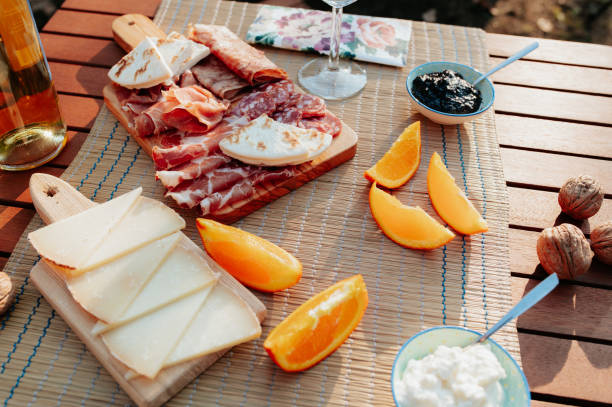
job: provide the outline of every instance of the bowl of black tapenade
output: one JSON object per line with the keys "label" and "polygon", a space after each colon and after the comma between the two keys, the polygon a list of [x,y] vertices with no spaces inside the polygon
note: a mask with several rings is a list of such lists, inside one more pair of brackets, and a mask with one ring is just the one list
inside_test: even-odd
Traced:
{"label": "bowl of black tapenade", "polygon": [[449,125],[460,124],[481,116],[492,106],[494,98],[494,88],[492,83],[487,79],[480,82],[475,86],[471,84],[482,75],[481,73],[466,65],[450,62],[431,62],[416,67],[409,73],[406,83],[406,87],[416,109],[431,120],[437,123]]}

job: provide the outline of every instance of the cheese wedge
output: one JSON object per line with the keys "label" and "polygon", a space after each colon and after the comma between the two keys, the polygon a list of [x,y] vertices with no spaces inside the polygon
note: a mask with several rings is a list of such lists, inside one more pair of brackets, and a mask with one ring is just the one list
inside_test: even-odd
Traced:
{"label": "cheese wedge", "polygon": [[155,44],[156,39],[147,37],[137,45],[137,46],[114,65],[108,72],[108,77],[114,82],[126,88],[148,88],[160,84],[169,79],[173,76],[172,70],[168,65],[157,48]]}
{"label": "cheese wedge", "polygon": [[167,237],[153,241],[140,249],[119,258],[107,264],[76,277],[66,279],[67,286],[73,297],[84,309],[99,319],[106,321],[113,321],[119,318],[145,285],[151,276],[170,253],[179,241],[180,233],[175,233]]}
{"label": "cheese wedge", "polygon": [[297,165],[314,159],[324,152],[331,144],[333,136],[310,129],[305,129],[275,121],[264,114],[243,127],[239,128],[236,132],[222,140],[219,144],[222,151],[227,155],[248,164],[274,166]]}
{"label": "cheese wedge", "polygon": [[105,323],[98,321],[91,332],[96,335],[102,333],[131,321],[143,315],[165,306],[216,282],[219,276],[211,269],[204,257],[201,250],[189,239],[182,234],[177,245],[135,298],[118,318],[109,320]]}
{"label": "cheese wedge", "polygon": [[122,220],[116,224],[92,253],[74,273],[79,274],[104,264],[141,247],[153,241],[174,233],[185,227],[185,221],[174,211],[159,201],[141,196],[136,203]]}
{"label": "cheese wedge", "polygon": [[102,335],[102,339],[112,354],[120,361],[138,373],[153,379],[162,367],[164,362],[172,351],[204,302],[212,288],[210,287],[204,289],[122,326],[116,328]]}
{"label": "cheese wedge", "polygon": [[172,72],[172,77],[181,74],[195,65],[201,60],[210,54],[210,49],[206,46],[191,40],[176,32],[172,32],[164,39],[159,38],[154,42],[159,52],[162,56]]}
{"label": "cheese wedge", "polygon": [[39,255],[49,262],[66,270],[74,270],[85,264],[89,256],[107,236],[112,228],[116,226],[136,203],[142,193],[142,188],[138,188],[132,191],[106,202],[37,230],[28,234],[28,239]]}
{"label": "cheese wedge", "polygon": [[164,363],[164,367],[170,366],[215,352],[256,338],[261,335],[261,327],[258,319],[250,307],[246,304],[244,300],[220,282],[215,287],[202,307],[198,312],[174,349]]}

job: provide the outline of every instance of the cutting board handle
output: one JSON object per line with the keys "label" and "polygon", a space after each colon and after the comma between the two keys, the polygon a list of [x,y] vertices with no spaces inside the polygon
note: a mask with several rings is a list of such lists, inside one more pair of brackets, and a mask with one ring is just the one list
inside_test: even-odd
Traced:
{"label": "cutting board handle", "polygon": [[166,34],[151,20],[147,17],[141,14],[126,14],[113,20],[112,25],[113,36],[116,42],[127,52],[131,51],[134,48],[146,37],[165,38]]}
{"label": "cutting board handle", "polygon": [[38,213],[44,222],[49,224],[78,213],[95,205],[95,203],[90,200],[65,181],[52,175],[41,173],[35,173],[30,177],[29,186],[32,201]]}

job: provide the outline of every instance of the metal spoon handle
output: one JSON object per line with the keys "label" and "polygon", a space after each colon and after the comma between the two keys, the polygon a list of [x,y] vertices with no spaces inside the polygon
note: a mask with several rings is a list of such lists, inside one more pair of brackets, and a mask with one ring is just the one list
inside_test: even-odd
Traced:
{"label": "metal spoon handle", "polygon": [[524,48],[515,54],[509,57],[501,63],[489,71],[478,78],[473,84],[474,86],[476,85],[485,78],[508,65],[513,62],[521,58],[537,48],[538,48],[539,42],[536,41]]}
{"label": "metal spoon handle", "polygon": [[541,300],[544,297],[548,294],[558,285],[559,281],[557,274],[553,273],[534,288],[517,304],[507,313],[490,329],[477,340],[476,343],[481,343],[485,341],[494,333],[508,322],[519,316]]}

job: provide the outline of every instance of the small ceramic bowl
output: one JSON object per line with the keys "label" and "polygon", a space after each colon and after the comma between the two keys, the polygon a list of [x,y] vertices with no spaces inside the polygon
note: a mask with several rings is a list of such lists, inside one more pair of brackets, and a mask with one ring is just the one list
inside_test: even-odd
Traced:
{"label": "small ceramic bowl", "polygon": [[[391,375],[391,385],[395,406],[400,407],[396,395],[395,382],[403,373],[410,359],[420,359],[434,352],[439,345],[454,346],[465,346],[481,335],[475,331],[455,326],[441,326],[425,330],[413,336],[402,346],[397,355],[394,362]],[[505,394],[503,407],[530,407],[530,393],[526,377],[514,359],[505,349],[492,339],[489,339],[485,342],[491,344],[491,349],[506,372],[506,378],[500,381]]]}
{"label": "small ceramic bowl", "polygon": [[494,87],[490,80],[487,77],[475,86],[481,92],[482,100],[479,110],[473,113],[465,114],[455,114],[442,112],[431,108],[419,101],[413,94],[411,89],[413,80],[418,76],[426,73],[439,72],[446,69],[455,71],[461,74],[465,80],[471,83],[481,76],[481,73],[469,66],[457,63],[449,62],[430,62],[418,66],[411,70],[406,81],[406,86],[409,94],[416,109],[422,114],[431,120],[437,123],[447,125],[452,125],[461,124],[477,118],[483,115],[493,104],[495,96]]}

